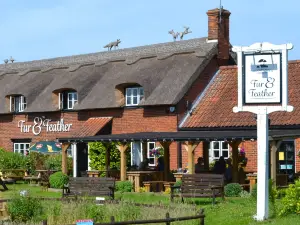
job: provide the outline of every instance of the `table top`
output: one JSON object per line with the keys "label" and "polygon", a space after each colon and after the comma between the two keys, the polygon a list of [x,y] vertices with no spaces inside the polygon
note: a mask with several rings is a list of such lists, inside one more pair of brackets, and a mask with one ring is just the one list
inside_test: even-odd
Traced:
{"label": "table top", "polygon": [[57,172],[59,170],[34,170],[37,172],[49,172],[47,171],[53,172]]}

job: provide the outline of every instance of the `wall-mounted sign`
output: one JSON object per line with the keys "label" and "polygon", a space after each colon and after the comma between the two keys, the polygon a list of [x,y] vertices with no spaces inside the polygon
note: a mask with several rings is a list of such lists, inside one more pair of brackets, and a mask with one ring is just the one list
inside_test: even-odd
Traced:
{"label": "wall-mounted sign", "polygon": [[66,124],[64,123],[64,119],[62,119],[59,121],[53,123],[49,123],[51,122],[51,119],[44,119],[40,117],[35,117],[33,123],[33,125],[26,124],[26,122],[25,120],[21,120],[18,122],[18,126],[20,129],[22,133],[27,133],[31,132],[35,135],[39,135],[41,133],[42,129],[45,129],[46,132],[69,132],[72,125],[70,122],[70,124]]}
{"label": "wall-mounted sign", "polygon": [[245,60],[243,77],[244,81],[244,100],[245,104],[260,104],[277,103],[281,103],[281,54],[279,53],[269,53],[261,54],[244,54],[244,60]]}

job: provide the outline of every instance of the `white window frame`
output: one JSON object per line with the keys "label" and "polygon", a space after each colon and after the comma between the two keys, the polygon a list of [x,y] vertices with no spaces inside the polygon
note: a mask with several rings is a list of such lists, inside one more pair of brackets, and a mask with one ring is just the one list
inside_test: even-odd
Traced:
{"label": "white window frame", "polygon": [[[26,155],[26,150],[29,150],[30,146],[30,143],[26,142],[22,143],[17,142],[15,143],[14,144],[14,153],[18,153],[22,154],[21,151],[22,150],[23,150],[23,155]],[[22,144],[26,147],[24,149],[20,149],[22,148],[20,147]]]}
{"label": "white window frame", "polygon": [[[74,107],[78,102],[78,93],[73,91],[68,92],[68,91],[60,93],[59,94],[59,109],[62,110],[64,109],[64,96],[66,93],[67,97],[67,108],[64,110],[70,110],[74,109]],[[75,98],[76,95],[76,100]]]}
{"label": "white window frame", "polygon": [[153,156],[150,156],[150,150],[153,150],[151,149],[150,148],[150,144],[154,144],[154,149],[156,147],[156,143],[154,142],[147,142],[147,158],[150,159],[154,159],[154,163],[153,164],[151,163],[147,164],[150,166],[156,166],[155,163],[155,158],[157,157]]}
{"label": "white window frame", "polygon": [[[126,88],[125,105],[128,106],[134,106],[139,105],[140,101],[144,98],[144,91],[143,87],[128,87],[130,88]],[[133,102],[133,98],[136,97],[137,97],[137,102],[135,105]],[[137,90],[137,96],[134,96],[133,94],[134,90]],[[129,105],[127,102],[127,98],[130,97],[130,101]],[[128,94],[129,90],[131,91],[131,95],[129,97]],[[143,94],[140,93],[143,92]]]}
{"label": "white window frame", "polygon": [[[215,159],[213,160],[218,159],[222,156],[223,156],[223,151],[227,150],[228,151],[228,155],[226,158],[224,155],[224,159],[228,159],[230,156],[230,147],[228,143],[227,144],[228,148],[227,149],[223,149],[223,145],[224,141],[213,141],[211,142],[210,143],[210,149],[212,156],[213,159]],[[214,149],[214,143],[217,142],[219,143],[219,149]],[[219,151],[219,157],[215,157],[214,151]]]}
{"label": "white window frame", "polygon": [[[10,96],[10,112],[23,112],[26,108],[27,105],[25,96],[21,95],[17,95],[19,96]],[[18,101],[15,100],[18,99]],[[16,105],[17,102],[17,107]],[[17,108],[18,110],[15,109]]]}

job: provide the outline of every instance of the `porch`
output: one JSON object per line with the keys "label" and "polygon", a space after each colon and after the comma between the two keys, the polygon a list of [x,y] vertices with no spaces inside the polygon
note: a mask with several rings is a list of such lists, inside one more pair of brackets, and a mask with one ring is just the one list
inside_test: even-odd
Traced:
{"label": "porch", "polygon": [[[195,173],[195,149],[199,143],[203,143],[203,150],[204,168],[203,173],[210,173],[209,166],[209,143],[212,141],[225,141],[230,145],[232,154],[232,182],[241,183],[241,179],[239,175],[238,152],[239,145],[244,141],[256,140],[256,130],[252,129],[246,130],[216,131],[189,131],[167,132],[153,132],[141,133],[123,134],[101,135],[89,137],[71,138],[64,138],[57,140],[63,143],[62,152],[62,171],[66,174],[66,150],[71,144],[75,145],[74,164],[73,168],[74,170],[73,176],[78,176],[77,159],[81,151],[77,151],[77,146],[82,145],[86,145],[86,161],[88,166],[89,160],[87,156],[89,151],[88,143],[93,142],[100,142],[105,143],[112,142],[116,143],[120,154],[120,171],[109,171],[109,151],[106,152],[106,171],[92,171],[87,165],[86,173],[90,176],[99,176],[101,172],[105,172],[109,176],[114,176],[118,177],[118,172],[121,181],[129,180],[134,183],[135,191],[139,191],[139,188],[143,186],[143,182],[148,181],[156,181],[162,185],[167,182],[174,182],[181,179],[183,172],[171,173],[170,168],[170,145],[174,142],[181,143],[186,151],[188,156],[188,167],[187,172],[191,174]],[[154,170],[141,171],[137,170],[129,172],[126,163],[126,153],[131,142],[140,142],[143,146],[150,142],[155,142],[164,148],[164,171],[152,171]],[[276,166],[276,155],[281,142],[286,139],[290,139],[299,136],[300,132],[294,129],[288,130],[270,130],[269,134],[270,144],[270,176],[276,184],[277,173]],[[146,148],[142,148],[142,163],[147,157]],[[247,178],[253,184],[255,181],[254,175]]]}

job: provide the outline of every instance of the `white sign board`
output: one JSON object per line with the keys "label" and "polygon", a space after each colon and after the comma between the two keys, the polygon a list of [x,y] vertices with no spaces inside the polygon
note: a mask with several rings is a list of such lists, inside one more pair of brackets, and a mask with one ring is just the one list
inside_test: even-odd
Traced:
{"label": "white sign board", "polygon": [[258,104],[281,103],[281,54],[278,53],[274,54],[245,54],[244,75],[243,73],[244,83],[244,98],[245,104]]}
{"label": "white sign board", "polygon": [[18,123],[18,127],[19,127],[21,132],[24,133],[29,133],[30,131],[35,135],[39,135],[41,132],[43,128],[47,131],[45,132],[69,132],[72,125],[73,124],[65,124],[63,119],[54,123],[50,123],[51,121],[51,119],[44,119],[39,117],[35,117],[33,123],[33,125],[28,125],[25,120],[20,120]]}

